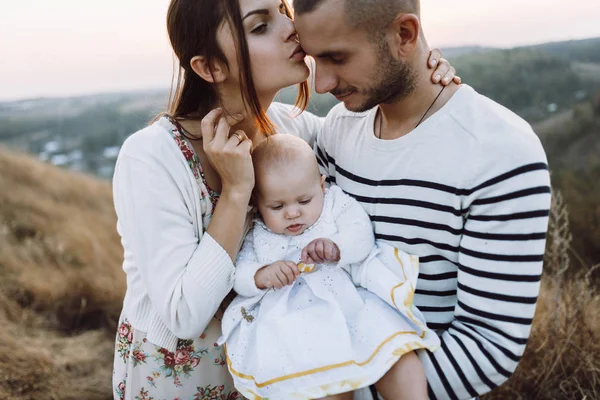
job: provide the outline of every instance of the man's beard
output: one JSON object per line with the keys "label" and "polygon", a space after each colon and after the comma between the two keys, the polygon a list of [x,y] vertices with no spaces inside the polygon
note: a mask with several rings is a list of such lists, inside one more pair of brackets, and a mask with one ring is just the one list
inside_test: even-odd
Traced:
{"label": "man's beard", "polygon": [[414,91],[416,78],[414,71],[408,63],[396,60],[391,55],[387,46],[379,48],[378,57],[378,68],[374,75],[373,81],[378,83],[374,87],[360,91],[366,99],[359,105],[349,110],[360,113],[371,109],[380,104],[388,104],[393,103],[409,95]]}

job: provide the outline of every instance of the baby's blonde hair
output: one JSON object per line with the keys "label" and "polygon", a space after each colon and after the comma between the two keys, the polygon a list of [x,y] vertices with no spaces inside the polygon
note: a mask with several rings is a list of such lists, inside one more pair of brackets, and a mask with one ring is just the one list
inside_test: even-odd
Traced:
{"label": "baby's blonde hair", "polygon": [[256,184],[256,188],[260,190],[261,177],[265,176],[266,174],[290,168],[309,168],[314,169],[316,175],[320,176],[317,160],[313,151],[309,145],[303,140],[295,136],[287,134],[278,134],[268,137],[255,147],[252,154]]}

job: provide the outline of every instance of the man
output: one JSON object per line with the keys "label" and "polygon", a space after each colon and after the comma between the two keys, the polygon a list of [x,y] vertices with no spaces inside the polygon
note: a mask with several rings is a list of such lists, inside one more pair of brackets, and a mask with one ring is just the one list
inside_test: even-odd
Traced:
{"label": "man", "polygon": [[530,331],[540,284],[551,193],[546,157],[538,139],[528,124],[510,111],[479,94],[466,85],[451,85],[445,89],[430,82],[426,62],[429,50],[420,22],[419,0],[294,0],[295,21],[304,51],[316,59],[315,87],[318,93],[330,92],[342,102],[329,113],[317,144],[318,159],[328,179],[359,200],[371,217],[377,238],[420,258],[420,272],[414,302],[424,314],[428,325],[440,334],[441,348],[433,353],[418,351],[427,374],[429,394],[432,399],[469,399],[490,391],[507,380],[514,371],[523,353]]}

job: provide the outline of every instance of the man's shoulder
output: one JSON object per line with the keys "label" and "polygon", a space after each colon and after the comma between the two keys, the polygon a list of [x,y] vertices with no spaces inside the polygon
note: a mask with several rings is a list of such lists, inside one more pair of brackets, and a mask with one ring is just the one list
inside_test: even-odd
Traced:
{"label": "man's shoulder", "polygon": [[526,150],[543,151],[540,140],[529,123],[515,113],[504,106],[466,86],[459,92],[459,107],[454,107],[449,116],[477,143],[479,148],[492,150],[500,155],[502,150],[513,151]]}

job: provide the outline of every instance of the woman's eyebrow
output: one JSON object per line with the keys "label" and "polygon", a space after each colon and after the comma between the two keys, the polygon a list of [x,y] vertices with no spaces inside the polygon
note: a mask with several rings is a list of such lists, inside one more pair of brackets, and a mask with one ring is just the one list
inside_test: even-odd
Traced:
{"label": "woman's eyebrow", "polygon": [[267,15],[269,14],[269,10],[265,9],[259,9],[251,11],[245,15],[242,19],[243,22],[246,18],[247,18],[252,15],[259,14],[263,15]]}

